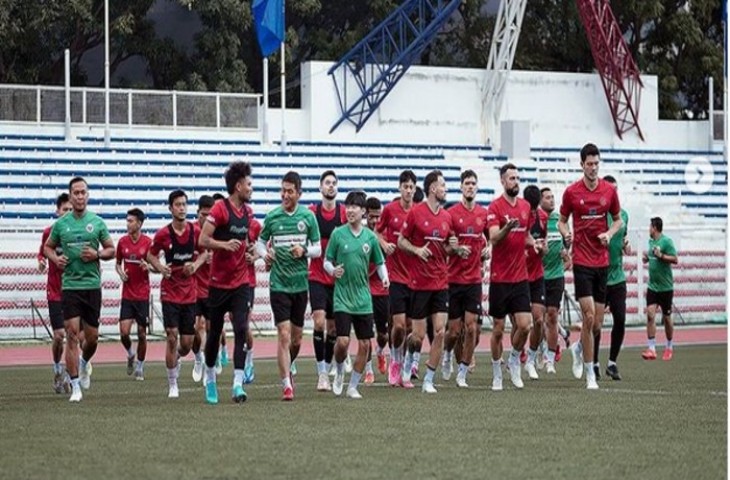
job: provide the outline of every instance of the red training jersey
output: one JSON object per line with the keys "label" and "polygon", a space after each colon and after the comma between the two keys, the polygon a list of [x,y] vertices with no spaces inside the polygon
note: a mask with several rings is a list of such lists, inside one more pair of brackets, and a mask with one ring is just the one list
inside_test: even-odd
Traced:
{"label": "red training jersey", "polygon": [[249,212],[245,204],[239,209],[228,199],[216,202],[210,211],[207,221],[215,227],[213,237],[217,240],[226,241],[233,237],[242,240],[241,248],[235,252],[217,249],[212,251],[212,259],[210,267],[210,287],[225,289],[234,289],[249,283],[248,274],[248,265],[246,261],[246,255],[248,247],[249,223]]}
{"label": "red training jersey", "polygon": [[[210,265],[212,259],[209,256],[208,260],[199,267],[195,274],[196,284],[196,298],[200,300],[207,300],[209,296]],[[199,236],[203,226],[197,221],[195,222],[196,228],[196,243],[199,244]]]}
{"label": "red training jersey", "polygon": [[171,225],[164,226],[155,233],[150,251],[150,255],[157,256],[161,252],[165,252],[166,264],[171,267],[171,277],[161,279],[160,294],[161,301],[179,304],[192,304],[196,302],[196,285],[195,276],[184,276],[183,268],[186,263],[193,261],[195,254],[198,249],[197,239],[199,235],[199,227],[187,221],[184,233],[180,235],[173,231],[174,239],[171,235]]}
{"label": "red training jersey", "polygon": [[451,216],[454,233],[458,239],[459,245],[468,246],[471,250],[470,255],[465,259],[453,253],[449,259],[449,283],[465,285],[482,283],[482,267],[481,252],[485,248],[488,235],[487,218],[487,209],[476,203],[470,211],[463,203],[459,202],[447,210]]}
{"label": "red training jersey", "polygon": [[136,242],[132,240],[131,236],[125,235],[119,239],[116,251],[116,261],[117,265],[123,265],[124,270],[128,278],[127,281],[122,283],[122,298],[127,300],[136,301],[149,301],[150,293],[149,271],[141,266],[141,262],[145,260],[152,244],[152,240],[144,234],[140,234]]}
{"label": "red training jersey", "polygon": [[[535,211],[531,211],[528,223],[528,230],[534,239],[546,239],[547,235],[547,228],[548,214],[540,208]],[[534,248],[530,246],[526,247],[528,279],[528,281],[532,282],[544,277],[544,271],[542,257],[536,253]]]}
{"label": "red training jersey", "polygon": [[587,267],[607,267],[609,263],[608,247],[601,244],[598,236],[608,230],[608,215],[619,215],[621,209],[616,188],[604,180],[599,178],[596,188],[591,191],[586,186],[582,178],[568,187],[564,192],[560,209],[561,216],[566,217],[573,216],[573,264]]}
{"label": "red training jersey", "polygon": [[488,210],[488,225],[490,229],[494,226],[501,228],[511,219],[519,219],[519,225],[511,230],[498,244],[493,246],[490,267],[490,281],[496,283],[516,283],[528,280],[526,261],[525,245],[528,232],[528,224],[530,213],[530,206],[528,202],[518,197],[514,206],[509,203],[502,194],[490,204]]}
{"label": "red training jersey", "polygon": [[[52,302],[57,302],[61,301],[61,294],[62,272],[55,264],[49,260],[47,262],[47,274],[46,291],[47,301]],[[52,225],[45,228],[43,232],[39,252],[37,257],[39,262],[45,260],[44,247],[52,229]],[[63,251],[60,245],[57,245],[56,250],[57,255],[63,255]]]}
{"label": "red training jersey", "polygon": [[[249,210],[249,241],[251,245],[255,245],[258,240],[262,227],[261,223],[254,217],[253,211],[248,205],[247,207]],[[256,268],[254,263],[250,263],[252,264],[248,264],[248,271],[249,287],[255,288],[257,284],[256,273]]]}
{"label": "red training jersey", "polygon": [[376,231],[383,235],[385,241],[396,245],[395,251],[386,257],[386,266],[388,270],[390,281],[407,285],[409,284],[409,267],[410,257],[408,254],[397,247],[397,240],[405,223],[409,210],[404,209],[399,198],[386,205],[383,209],[380,220],[376,227]]}
{"label": "red training jersey", "polygon": [[411,256],[411,263],[412,267],[409,287],[415,291],[433,291],[444,290],[448,288],[448,256],[446,252],[446,248],[449,237],[453,234],[452,219],[450,214],[444,209],[440,207],[434,213],[425,201],[413,206],[408,213],[401,235],[408,240],[416,247],[427,246],[432,255],[425,262],[416,256]]}
{"label": "red training jersey", "polygon": [[[310,259],[309,270],[309,281],[314,281],[326,285],[334,286],[334,277],[326,273],[324,269],[324,260],[326,249],[330,235],[336,227],[347,223],[345,204],[336,203],[336,208],[330,210],[326,210],[321,202],[309,206],[310,211],[314,212],[316,217],[320,233],[320,242],[323,254],[319,257]],[[339,209],[339,218],[337,218],[337,213]]]}

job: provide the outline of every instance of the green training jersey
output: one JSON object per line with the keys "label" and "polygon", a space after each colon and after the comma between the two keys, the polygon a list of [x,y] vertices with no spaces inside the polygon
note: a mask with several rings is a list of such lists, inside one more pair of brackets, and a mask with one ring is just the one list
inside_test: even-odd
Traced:
{"label": "green training jersey", "polygon": [[544,270],[544,280],[550,280],[564,277],[564,268],[561,253],[563,249],[563,239],[558,229],[559,213],[554,211],[548,216],[547,229],[547,241],[548,249],[542,259]]}
{"label": "green training jersey", "polygon": [[293,213],[288,213],[280,206],[275,208],[266,215],[263,229],[258,237],[264,242],[271,240],[271,247],[274,252],[275,259],[270,272],[270,290],[274,292],[293,293],[308,291],[308,259],[305,255],[300,258],[293,258],[291,248],[296,245],[306,246],[320,240],[320,233],[315,215],[308,209],[298,204]]}
{"label": "green training jersey", "polygon": [[675,247],[672,240],[663,234],[655,240],[650,238],[648,244],[648,257],[649,281],[648,288],[656,292],[662,292],[674,290],[673,276],[671,264],[661,260],[653,253],[654,247],[659,247],[661,254],[673,256],[677,255]]}
{"label": "green training jersey", "polygon": [[[609,264],[607,282],[608,286],[616,285],[626,281],[626,277],[623,267],[623,248],[624,240],[627,234],[627,229],[629,218],[628,213],[622,208],[619,213],[624,224],[611,239],[609,246]],[[612,217],[608,215],[608,225],[609,229],[613,223]]]}
{"label": "green training jersey", "polygon": [[101,288],[101,275],[99,261],[85,262],[81,260],[81,254],[84,247],[88,246],[94,250],[99,250],[100,244],[110,238],[107,226],[101,218],[93,213],[86,211],[79,219],[70,211],[54,223],[50,236],[54,243],[62,248],[64,254],[68,259],[68,263],[62,273],[62,290],[88,290]]}
{"label": "green training jersey", "polygon": [[355,315],[373,314],[372,298],[369,285],[369,266],[371,262],[378,266],[384,263],[384,257],[375,234],[370,230],[363,227],[357,236],[352,231],[349,225],[343,225],[334,230],[328,242],[326,254],[326,259],[336,266],[342,266],[344,270],[343,276],[335,281],[333,301],[333,311],[347,313]]}

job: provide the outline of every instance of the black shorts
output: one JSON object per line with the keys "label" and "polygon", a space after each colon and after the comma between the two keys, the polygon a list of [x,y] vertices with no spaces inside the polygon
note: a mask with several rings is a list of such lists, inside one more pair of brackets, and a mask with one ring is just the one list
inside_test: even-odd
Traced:
{"label": "black shorts", "polygon": [[145,327],[148,325],[149,307],[149,301],[145,300],[139,301],[135,301],[122,298],[120,310],[120,321],[125,320],[135,320],[138,325]]}
{"label": "black shorts", "polygon": [[209,292],[208,305],[211,324],[216,321],[223,325],[225,314],[229,312],[229,317],[231,322],[235,328],[247,328],[248,316],[249,288],[248,284],[243,284],[236,288],[228,289],[210,287]]}
{"label": "black shorts", "polygon": [[380,295],[378,296],[372,296],[374,323],[378,334],[385,335],[388,333],[388,323],[390,318],[389,295]]}
{"label": "black shorts", "polygon": [[312,311],[321,310],[325,311],[325,319],[334,319],[333,306],[334,286],[328,285],[313,281],[309,281],[309,299]]}
{"label": "black shorts", "polygon": [[87,290],[62,290],[62,305],[64,321],[74,318],[79,317],[84,324],[95,328],[99,328],[99,321],[101,306],[101,289],[91,289]]}
{"label": "black shorts", "polygon": [[343,312],[335,312],[335,320],[337,335],[339,337],[350,337],[351,325],[354,329],[356,338],[359,340],[364,340],[373,338],[373,314],[351,314]]}
{"label": "black shorts", "polygon": [[545,294],[545,303],[547,307],[552,307],[560,309],[565,287],[565,280],[563,276],[559,278],[544,280]]}
{"label": "black shorts", "polygon": [[308,301],[307,291],[294,293],[276,292],[270,291],[270,302],[274,318],[275,326],[285,321],[289,321],[295,326],[302,328],[304,325],[304,318]]}
{"label": "black shorts", "polygon": [[610,308],[610,312],[613,318],[614,324],[621,322],[625,322],[626,313],[626,309],[627,287],[626,282],[621,282],[617,284],[607,286],[606,305]]}
{"label": "black shorts", "polygon": [[411,289],[406,284],[398,283],[391,283],[389,289],[389,294],[391,315],[407,314],[410,310],[412,293]]}
{"label": "black shorts", "polygon": [[672,311],[673,295],[673,290],[660,292],[657,292],[647,288],[646,302],[647,300],[647,306],[654,305],[658,305],[661,309],[664,316],[671,315]]}
{"label": "black shorts", "polygon": [[532,304],[539,304],[545,306],[546,304],[546,291],[544,278],[540,276],[540,278],[534,281],[529,282],[530,296],[530,300]]}
{"label": "black shorts", "polygon": [[449,292],[447,288],[443,290],[427,291],[413,291],[411,298],[411,309],[407,317],[416,320],[422,320],[427,318],[436,313],[447,313],[449,308]]}
{"label": "black shorts", "polygon": [[587,267],[578,265],[574,265],[573,269],[576,299],[587,297],[592,297],[595,303],[605,304],[606,297],[607,277],[608,267]]}
{"label": "black shorts", "polygon": [[482,311],[481,305],[482,303],[482,283],[474,284],[449,284],[448,320],[454,320],[461,319],[463,322],[465,312],[481,315]]}
{"label": "black shorts", "polygon": [[163,324],[165,329],[178,329],[179,335],[195,335],[195,303],[186,304],[182,304],[167,302],[162,302],[162,306]]}
{"label": "black shorts", "polygon": [[249,312],[254,309],[253,308],[255,303],[255,287],[250,285],[249,285],[247,302],[248,306]]}
{"label": "black shorts", "polygon": [[64,329],[64,319],[62,301],[48,301],[49,320],[53,330]]}
{"label": "black shorts", "polygon": [[492,282],[489,286],[489,315],[494,319],[502,319],[506,318],[508,314],[523,313],[527,313],[531,312],[529,282],[523,281],[516,283],[498,283]]}
{"label": "black shorts", "polygon": [[198,298],[195,305],[195,317],[202,317],[206,320],[210,319],[209,318],[209,313],[208,298]]}

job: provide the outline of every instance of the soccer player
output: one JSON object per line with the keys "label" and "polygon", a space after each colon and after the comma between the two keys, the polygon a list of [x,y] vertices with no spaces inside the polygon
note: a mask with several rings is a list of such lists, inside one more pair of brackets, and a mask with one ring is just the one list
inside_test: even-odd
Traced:
{"label": "soccer player", "polygon": [[[611,240],[609,244],[609,267],[607,277],[606,304],[613,318],[613,324],[611,332],[611,342],[606,374],[614,380],[622,380],[616,361],[621,349],[625,333],[626,307],[627,290],[625,273],[623,267],[623,254],[630,254],[630,246],[627,235],[629,216],[625,209],[621,208],[620,213],[623,224],[621,228]],[[600,377],[600,371],[598,355],[600,343],[600,329],[599,334],[595,337],[594,368],[598,380]],[[616,180],[612,175],[606,175],[603,179],[618,188]],[[609,219],[609,227],[612,220]]]}
{"label": "soccer player", "polygon": [[461,175],[462,200],[446,211],[452,216],[453,231],[462,247],[460,255],[450,255],[448,275],[449,283],[448,326],[444,342],[444,352],[442,366],[442,373],[444,380],[449,380],[452,373],[451,353],[455,346],[463,339],[463,348],[457,349],[459,366],[456,381],[458,387],[467,388],[466,378],[476,344],[476,336],[479,318],[482,312],[482,252],[486,246],[487,224],[487,210],[475,201],[478,185],[478,175],[472,170],[465,170]]}
{"label": "soccer player", "polygon": [[[220,347],[218,357],[217,357],[215,366],[216,370],[216,374],[221,374],[223,367],[228,365],[229,361],[229,357],[227,347],[227,336],[225,328],[224,328],[221,334],[220,339]],[[223,200],[226,198],[223,194],[218,193],[214,193],[212,196],[215,202]],[[209,328],[209,321],[207,325]]]}
{"label": "soccer player", "polygon": [[414,388],[409,378],[404,381],[401,372],[403,365],[404,354],[403,349],[406,336],[406,315],[410,307],[411,290],[408,285],[410,276],[409,259],[405,251],[397,248],[397,243],[407,216],[413,204],[413,197],[416,187],[416,175],[410,170],[404,170],[399,177],[399,185],[400,197],[386,205],[383,209],[380,221],[376,228],[381,246],[386,255],[386,264],[390,279],[389,296],[391,315],[391,328],[390,332],[391,348],[391,358],[389,370],[389,383],[394,386],[400,385],[406,388]]}
{"label": "soccer player", "polygon": [[530,291],[531,310],[533,323],[533,327],[530,331],[528,353],[525,369],[530,379],[534,380],[538,379],[537,362],[538,349],[543,337],[543,321],[546,309],[544,271],[542,259],[545,249],[545,242],[547,235],[547,214],[539,207],[541,196],[539,187],[530,185],[525,188],[523,196],[530,206],[530,217],[528,223],[529,233],[537,248],[528,248],[526,261]]}
{"label": "soccer player", "polygon": [[671,360],[673,356],[673,323],[671,315],[674,285],[671,265],[678,263],[678,257],[673,241],[663,233],[663,221],[659,216],[650,219],[650,238],[648,244],[648,252],[643,252],[642,259],[644,263],[648,263],[649,273],[649,281],[646,298],[647,304],[647,326],[648,348],[642,352],[642,358],[646,360],[656,360],[656,343],[655,339],[656,331],[655,319],[657,308],[661,308],[666,338],[666,345],[662,358],[665,362]]}
{"label": "soccer player", "polygon": [[[178,380],[180,367],[180,358],[186,356],[191,351],[195,330],[195,314],[196,296],[195,273],[206,260],[196,241],[199,235],[194,224],[186,221],[187,211],[187,196],[183,190],[175,190],[168,195],[168,204],[172,217],[172,222],[158,230],[154,236],[151,248],[147,256],[147,262],[163,276],[160,288],[160,297],[162,305],[163,323],[166,334],[166,350],[165,359],[168,376],[168,398],[179,398]],[[159,254],[164,251],[165,263],[160,262]],[[200,254],[194,261],[196,250]]]}
{"label": "soccer player", "polygon": [[[203,367],[204,359],[203,350],[206,340],[206,335],[208,327],[209,315],[208,303],[209,293],[210,264],[212,257],[209,251],[206,251],[206,261],[202,263],[195,273],[196,293],[195,324],[195,335],[193,340],[192,351],[194,355],[194,364],[192,373],[192,377],[195,382],[200,382],[203,377]],[[203,227],[211,209],[215,203],[214,198],[208,195],[201,195],[198,200],[197,219],[195,223],[197,227],[196,232],[201,232]]]}
{"label": "soccer player", "polygon": [[540,189],[541,197],[541,208],[547,215],[547,250],[542,258],[544,274],[546,314],[546,323],[545,334],[548,349],[547,353],[546,370],[547,374],[556,374],[555,365],[559,347],[558,340],[558,326],[559,314],[565,286],[564,270],[571,268],[570,259],[557,226],[559,219],[559,214],[555,209],[555,198],[553,192],[547,187]]}
{"label": "soccer player", "polygon": [[[568,244],[573,246],[573,267],[575,290],[575,295],[580,305],[582,316],[581,342],[570,351],[574,354],[573,373],[576,378],[581,378],[584,369],[586,374],[586,388],[591,389],[598,389],[593,363],[594,335],[602,326],[606,296],[607,271],[609,262],[608,247],[613,236],[619,231],[623,224],[620,215],[620,205],[616,188],[598,176],[600,157],[599,149],[593,144],[589,143],[582,148],[580,154],[580,163],[583,170],[583,177],[569,186],[564,192],[560,208],[558,227],[563,238]],[[573,233],[570,232],[567,222],[572,214]],[[580,363],[580,349],[584,363],[582,369]],[[607,228],[609,215],[614,222]]]}
{"label": "soccer player", "polygon": [[[440,364],[443,347],[444,333],[448,310],[448,255],[454,252],[464,257],[469,253],[467,249],[458,246],[453,231],[451,215],[440,206],[446,195],[446,187],[442,173],[438,170],[433,170],[425,177],[423,188],[426,200],[410,209],[398,240],[398,247],[412,256],[409,283],[412,294],[410,314],[413,328],[409,343],[412,351],[418,352],[426,334],[426,317],[431,316],[433,323],[434,337],[430,347],[427,369],[422,386],[422,391],[426,393],[437,393],[433,381],[435,370]],[[407,364],[402,375],[403,381],[410,380],[410,369]]]}
{"label": "soccer player", "polygon": [[224,175],[229,197],[216,203],[211,210],[200,234],[201,247],[212,250],[209,291],[210,331],[205,345],[206,375],[206,401],[210,404],[218,404],[218,398],[215,363],[220,345],[219,340],[224,327],[224,316],[229,311],[234,333],[234,376],[231,394],[233,400],[237,403],[245,402],[248,396],[243,387],[246,352],[246,342],[248,331],[249,281],[249,269],[246,257],[249,246],[250,213],[245,203],[250,201],[252,192],[251,164],[238,161],[230,164]]}
{"label": "soccer player", "polygon": [[[387,374],[387,365],[384,350],[389,343],[390,302],[389,301],[389,290],[383,286],[383,282],[377,274],[377,269],[375,265],[371,265],[369,276],[370,290],[372,298],[374,319],[376,331],[376,355],[378,371],[382,374]],[[366,202],[367,227],[375,232],[382,214],[382,205],[379,199],[375,197],[368,197]]]}
{"label": "soccer player", "polygon": [[344,383],[345,367],[344,362],[347,355],[350,341],[350,331],[353,326],[358,342],[358,350],[346,395],[350,398],[357,399],[362,398],[357,388],[364,370],[373,334],[373,303],[371,299],[369,283],[369,267],[371,263],[375,264],[384,289],[390,285],[384,262],[384,257],[376,236],[369,228],[363,228],[362,222],[366,206],[366,196],[364,192],[350,192],[345,199],[347,225],[336,228],[332,234],[328,245],[324,267],[328,273],[336,279],[334,290],[334,308],[337,332],[337,341],[335,351],[335,358],[337,371],[332,388],[334,394],[338,396],[342,393]]}
{"label": "soccer player", "polygon": [[[72,388],[70,402],[80,402],[83,396],[81,388],[90,389],[90,377],[87,366],[97,348],[98,333],[101,304],[101,283],[100,260],[113,260],[115,252],[113,241],[103,220],[95,214],[87,210],[89,191],[86,181],[81,177],[74,177],[69,183],[69,192],[73,210],[55,222],[44,248],[44,255],[62,271],[62,308],[67,338],[66,359],[66,367],[69,374]],[[82,328],[84,332],[84,342],[82,356],[79,360],[79,346],[78,335]],[[58,255],[55,250],[60,245],[63,254]]]}
{"label": "soccer player", "polygon": [[491,339],[492,365],[493,371],[492,391],[499,391],[503,389],[501,364],[502,354],[502,340],[506,318],[508,314],[513,317],[512,349],[508,362],[511,381],[517,389],[525,387],[521,377],[520,355],[528,337],[531,318],[530,291],[526,262],[525,245],[533,246],[534,242],[529,232],[530,204],[519,196],[519,172],[515,165],[508,163],[500,167],[500,178],[504,193],[489,205],[488,214],[489,239],[492,246],[490,270],[489,301],[489,314],[493,319],[493,333]]}
{"label": "soccer player", "polygon": [[[330,384],[328,374],[334,353],[334,348],[337,337],[333,308],[333,302],[334,282],[333,277],[325,272],[323,266],[324,257],[312,258],[309,267],[309,298],[311,306],[313,321],[313,343],[317,366],[318,380],[317,391],[330,391]],[[334,229],[347,222],[344,205],[336,201],[338,190],[338,180],[334,170],[327,170],[321,174],[319,186],[322,197],[320,202],[310,205],[309,209],[315,214],[318,225],[322,250],[326,251],[327,243]]]}
{"label": "soccer player", "polygon": [[[145,219],[145,214],[138,208],[132,208],[127,213],[127,234],[119,240],[116,253],[116,271],[122,282],[122,297],[119,322],[120,340],[127,354],[127,375],[135,374],[135,380],[144,380],[144,362],[146,357],[147,343],[146,336],[148,324],[150,288],[149,273],[149,266],[146,261],[152,242],[148,236],[141,233],[141,229]],[[135,352],[132,348],[130,334],[133,321],[137,326],[137,334],[138,342],[136,354],[137,362],[135,366]]]}
{"label": "soccer player", "polygon": [[[58,393],[70,391],[70,381],[64,367],[61,363],[65,336],[62,303],[61,283],[62,271],[52,262],[48,263],[44,251],[44,247],[52,229],[52,225],[45,228],[42,235],[40,249],[37,257],[39,273],[47,272],[47,289],[46,294],[48,306],[50,324],[53,331],[53,336],[51,348],[53,361],[54,383],[54,391]],[[56,218],[60,218],[73,209],[67,193],[61,193],[56,200]],[[56,255],[63,255],[61,247],[56,246]]]}
{"label": "soccer player", "polygon": [[255,245],[259,237],[262,227],[261,223],[256,219],[252,208],[248,204],[246,205],[249,216],[249,235],[248,239],[249,245],[246,255],[246,259],[248,271],[249,286],[248,293],[248,325],[246,343],[246,354],[244,372],[244,384],[248,384],[253,383],[255,376],[255,370],[253,360],[253,349],[254,341],[253,332],[250,326],[252,321],[252,313],[255,302],[255,289],[257,285],[256,276],[256,269],[255,262],[259,258],[256,252]]}
{"label": "soccer player", "polygon": [[[291,171],[284,175],[281,184],[281,193],[282,205],[270,211],[265,217],[263,229],[256,244],[257,252],[271,267],[270,276],[270,300],[278,336],[277,359],[283,390],[282,400],[291,401],[295,398],[290,369],[299,352],[308,297],[308,258],[318,258],[321,254],[320,236],[315,215],[308,209],[298,204],[302,192],[301,179],[297,172]],[[271,239],[272,249],[266,246]]]}

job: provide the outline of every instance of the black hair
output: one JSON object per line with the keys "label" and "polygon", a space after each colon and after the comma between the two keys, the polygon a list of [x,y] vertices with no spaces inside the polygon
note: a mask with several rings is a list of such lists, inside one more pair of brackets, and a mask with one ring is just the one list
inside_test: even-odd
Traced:
{"label": "black hair", "polygon": [[540,189],[540,193],[541,197],[546,192],[551,192],[552,190],[548,187],[544,187]]}
{"label": "black hair", "polygon": [[399,178],[399,185],[400,185],[409,181],[413,182],[415,185],[417,182],[417,178],[416,176],[412,170],[405,170],[400,173]]}
{"label": "black hair", "polygon": [[580,153],[581,165],[585,161],[588,156],[600,156],[599,150],[597,146],[591,143],[587,143],[581,150]]}
{"label": "black hair", "polygon": [[428,195],[430,187],[433,183],[437,182],[439,177],[443,177],[442,171],[438,170],[433,170],[427,174],[424,180],[424,184],[423,189],[425,195]]}
{"label": "black hair", "polygon": [[413,198],[413,202],[415,203],[419,203],[423,201],[425,196],[423,189],[419,186],[417,186],[414,193]]}
{"label": "black hair", "polygon": [[353,205],[358,206],[362,208],[366,208],[367,202],[367,198],[366,194],[362,191],[350,191],[346,197],[344,202],[346,206]]}
{"label": "black hair", "polygon": [[185,197],[186,203],[188,198],[186,194],[183,190],[177,189],[179,190],[175,190],[169,194],[168,199],[168,205],[171,207],[174,203],[177,198],[181,197]]}
{"label": "black hair", "polygon": [[322,184],[326,177],[331,176],[333,176],[337,181],[337,176],[333,170],[327,170],[323,172],[320,177],[320,184]]}
{"label": "black hair", "polygon": [[226,199],[224,198],[226,197],[222,194],[218,193],[214,193],[212,196],[212,197],[215,203],[215,201]]}
{"label": "black hair", "polygon": [[460,178],[461,183],[462,183],[468,178],[473,177],[477,182],[478,180],[478,176],[473,170],[469,169],[462,172]]}
{"label": "black hair", "polygon": [[651,226],[655,228],[658,232],[662,232],[663,228],[663,221],[661,217],[654,217],[650,219],[651,225]]}
{"label": "black hair", "polygon": [[211,196],[207,195],[203,195],[199,197],[198,204],[198,210],[205,208],[212,208],[214,205],[216,200]]}
{"label": "black hair", "polygon": [[510,163],[505,163],[500,169],[500,177],[502,177],[509,169],[517,170],[517,168],[514,164]]}
{"label": "black hair", "polygon": [[77,177],[72,178],[69,183],[69,192],[70,192],[74,184],[80,182],[84,182],[88,187],[88,184],[84,178],[80,176],[75,176]]}
{"label": "black hair", "polygon": [[290,183],[294,185],[297,192],[301,192],[301,177],[297,172],[293,171],[288,171],[282,179],[282,183]]}
{"label": "black hair", "polygon": [[251,176],[252,170],[250,163],[241,161],[232,162],[227,169],[224,174],[227,191],[230,196],[235,192],[236,184],[242,179]]}
{"label": "black hair", "polygon": [[366,201],[366,209],[369,210],[377,210],[382,208],[382,204],[380,200],[376,197],[368,197]]}
{"label": "black hair", "polygon": [[127,215],[136,217],[140,224],[143,224],[146,218],[144,213],[141,209],[137,208],[133,208],[127,211]]}
{"label": "black hair", "polygon": [[605,175],[602,179],[612,184],[616,185],[617,183],[616,178],[611,175]]}
{"label": "black hair", "polygon": [[63,204],[69,202],[70,198],[68,193],[60,193],[56,199],[56,209],[60,209]]}
{"label": "black hair", "polygon": [[525,200],[529,203],[531,208],[534,210],[539,206],[541,195],[540,191],[538,187],[534,185],[528,185],[523,192],[523,196]]}

